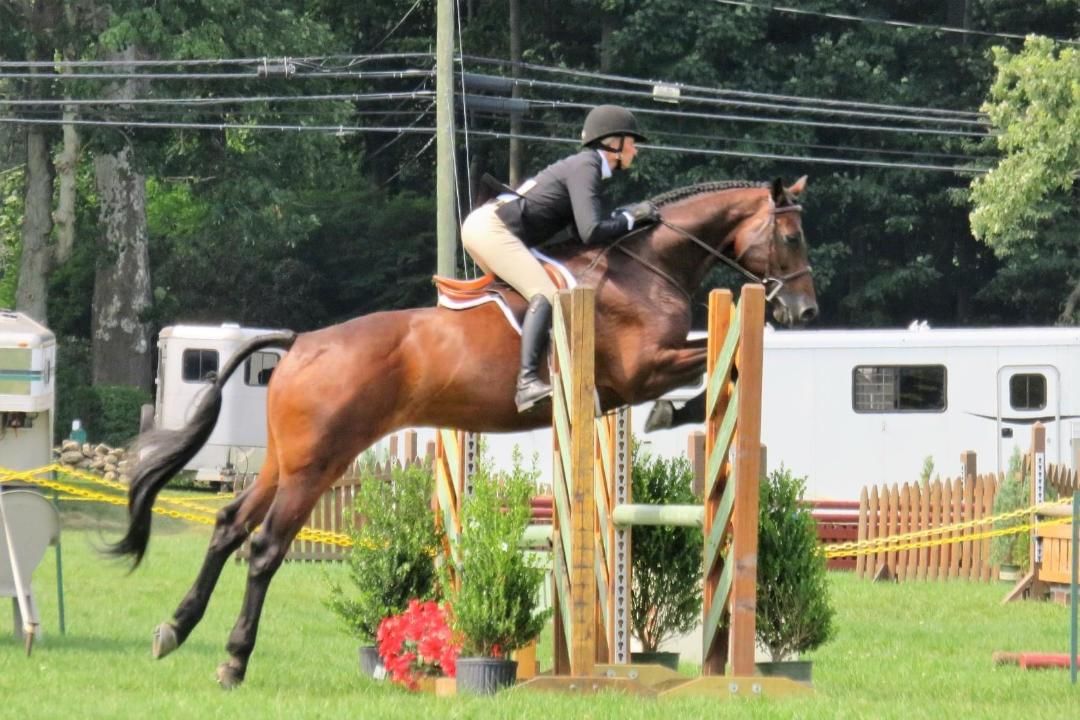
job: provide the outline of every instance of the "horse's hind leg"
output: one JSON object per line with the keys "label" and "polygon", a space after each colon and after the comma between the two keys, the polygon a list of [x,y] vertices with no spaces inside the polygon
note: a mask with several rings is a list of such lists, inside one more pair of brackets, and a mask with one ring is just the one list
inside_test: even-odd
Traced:
{"label": "horse's hind leg", "polygon": [[325,479],[339,476],[326,472],[306,472],[282,479],[266,517],[260,528],[251,538],[248,580],[240,614],[226,644],[230,659],[218,667],[217,678],[222,687],[228,689],[243,682],[248,661],[255,644],[261,612],[269,584],[287,554],[290,544],[309,516],[312,509],[326,487],[330,485]]}
{"label": "horse's hind leg", "polygon": [[153,645],[153,657],[162,658],[181,645],[202,618],[212,593],[227,559],[239,547],[265,515],[276,491],[277,471],[273,455],[269,454],[255,483],[244,490],[241,495],[218,512],[214,529],[204,561],[195,582],[177,608],[171,622],[162,623],[154,630]]}

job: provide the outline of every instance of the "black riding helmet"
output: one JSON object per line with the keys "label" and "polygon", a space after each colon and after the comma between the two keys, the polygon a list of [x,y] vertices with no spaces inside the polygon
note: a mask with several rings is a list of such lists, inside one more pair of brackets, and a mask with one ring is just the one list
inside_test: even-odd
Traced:
{"label": "black riding helmet", "polygon": [[582,146],[590,146],[608,137],[615,136],[631,136],[637,141],[648,142],[647,138],[639,132],[636,119],[630,111],[622,107],[613,105],[602,105],[594,108],[589,112],[585,120],[582,132]]}

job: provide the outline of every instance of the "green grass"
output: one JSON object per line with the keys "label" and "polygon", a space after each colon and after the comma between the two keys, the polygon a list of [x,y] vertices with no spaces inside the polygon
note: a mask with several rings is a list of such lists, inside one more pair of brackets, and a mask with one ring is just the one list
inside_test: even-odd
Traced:
{"label": "green grass", "polygon": [[[28,659],[10,633],[10,610],[0,610],[0,717],[9,718],[372,718],[417,717],[490,718],[707,718],[723,713],[750,718],[1006,718],[1059,717],[1080,700],[1080,691],[1070,685],[1067,671],[1032,672],[990,666],[993,650],[1067,651],[1068,612],[1058,605],[1026,603],[999,605],[1007,586],[963,583],[871,584],[839,573],[829,578],[838,613],[836,638],[813,656],[816,694],[812,699],[737,701],[728,706],[701,699],[665,703],[611,695],[588,697],[506,694],[494,699],[416,697],[389,685],[363,680],[357,671],[356,642],[340,631],[337,619],[321,604],[326,591],[324,572],[341,572],[340,566],[289,563],[279,572],[271,588],[246,684],[234,692],[221,691],[213,679],[214,668],[225,658],[224,644],[240,605],[245,567],[229,562],[205,618],[182,649],[160,662],[150,658],[150,630],[168,617],[193,580],[203,556],[209,529],[158,518],[145,566],[128,576],[126,566],[102,558],[93,548],[118,536],[120,509],[86,507],[85,502],[66,514],[63,552],[68,632],[58,633],[54,558],[50,551],[34,578],[45,634]],[[541,662],[550,658],[550,640],[541,646]]]}

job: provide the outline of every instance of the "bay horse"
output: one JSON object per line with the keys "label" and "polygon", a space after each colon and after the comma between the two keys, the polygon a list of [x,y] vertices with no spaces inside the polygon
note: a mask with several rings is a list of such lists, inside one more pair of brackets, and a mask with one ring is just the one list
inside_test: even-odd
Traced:
{"label": "bay horse", "polygon": [[[268,585],[319,497],[342,475],[356,456],[384,435],[405,427],[450,427],[480,432],[518,431],[551,425],[549,402],[519,415],[513,400],[519,361],[519,337],[493,303],[462,311],[436,307],[373,313],[316,331],[271,333],[248,340],[210,381],[200,403],[185,428],[145,432],[136,443],[143,448],[130,478],[128,531],[108,552],[141,561],[149,542],[153,502],[161,489],[205,443],[221,411],[221,387],[248,356],[262,348],[287,349],[268,385],[266,458],[255,482],[218,513],[207,552],[195,582],[168,621],[154,632],[153,655],[162,658],[183,643],[201,619],[226,559],[252,534],[247,584],[241,612],[227,642],[228,659],[217,668],[218,682],[228,689],[244,681]],[[691,322],[691,295],[715,263],[725,261],[768,286],[774,320],[789,326],[811,320],[818,310],[797,198],[805,189],[805,176],[789,187],[780,183],[717,182],[680,189],[655,197],[662,221],[605,247],[575,245],[550,253],[596,292],[596,386],[603,409],[647,401],[700,378],[705,366],[705,345],[686,342]]]}

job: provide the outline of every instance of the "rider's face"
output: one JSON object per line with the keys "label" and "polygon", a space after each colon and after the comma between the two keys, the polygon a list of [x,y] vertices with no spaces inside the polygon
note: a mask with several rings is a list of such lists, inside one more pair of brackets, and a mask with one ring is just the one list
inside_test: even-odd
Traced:
{"label": "rider's face", "polygon": [[633,161],[637,154],[637,150],[634,137],[630,136],[625,136],[622,148],[621,157],[621,165],[623,169],[628,169],[632,165]]}

